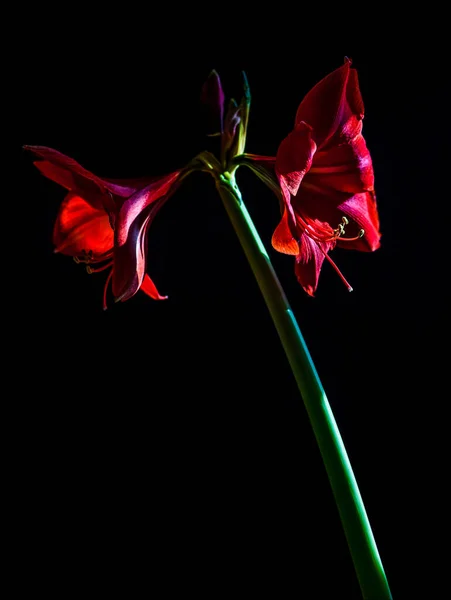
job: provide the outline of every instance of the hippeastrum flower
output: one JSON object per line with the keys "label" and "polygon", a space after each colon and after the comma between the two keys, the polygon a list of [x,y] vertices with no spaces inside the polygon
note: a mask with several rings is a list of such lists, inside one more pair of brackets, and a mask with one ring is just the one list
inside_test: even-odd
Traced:
{"label": "hippeastrum flower", "polygon": [[335,246],[363,251],[373,251],[380,246],[379,222],[374,189],[374,176],[371,157],[361,132],[364,110],[356,70],[351,68],[351,60],[345,59],[345,64],[328,75],[309,92],[298,107],[293,131],[281,142],[276,158],[247,155],[239,162],[252,168],[261,179],[276,191],[281,199],[282,218],[273,235],[272,244],[278,251],[296,256],[295,271],[298,281],[309,295],[313,296],[317,288],[319,275],[324,259],[330,262],[350,291],[353,290],[328,254]]}
{"label": "hippeastrum flower", "polygon": [[54,227],[53,238],[56,252],[71,256],[78,262],[85,263],[88,274],[111,269],[105,284],[103,305],[106,310],[106,296],[109,283],[112,278],[112,290],[116,301],[125,301],[141,290],[154,299],[161,300],[167,298],[159,293],[154,283],[146,273],[147,234],[149,227],[158,211],[172,194],[189,170],[180,170],[161,177],[121,181],[97,177],[70,158],[53,149],[40,146],[24,146],[40,158],[34,163],[45,176],[66,188],[69,192],[61,204]]}

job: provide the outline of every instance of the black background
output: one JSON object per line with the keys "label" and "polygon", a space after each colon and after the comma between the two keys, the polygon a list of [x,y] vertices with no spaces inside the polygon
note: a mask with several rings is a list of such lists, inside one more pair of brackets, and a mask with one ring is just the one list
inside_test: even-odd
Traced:
{"label": "black background", "polygon": [[[145,13],[110,10],[99,19],[87,12],[63,18],[41,12],[29,16],[21,37],[25,52],[14,88],[21,208],[32,233],[22,245],[26,250],[23,294],[15,300],[18,309],[13,456],[19,459],[18,480],[23,487],[32,585],[64,597],[96,575],[95,590],[125,583],[125,597],[139,583],[148,595],[255,596],[359,599],[360,593],[325,471],[306,413],[267,310],[211,179],[202,173],[191,176],[158,216],[150,230],[148,272],[169,300],[157,303],[139,293],[131,300],[102,311],[103,274],[91,276],[67,257],[52,254],[51,231],[64,190],[40,175],[20,145],[45,145],[60,150],[100,176],[122,178],[171,172],[215,142],[205,137],[199,97],[201,86],[213,67],[220,73],[226,96],[240,97],[240,70],[246,70],[253,98],[246,151],[272,156],[291,128],[299,101],[315,83],[350,56],[358,70],[366,112],[363,131],[373,158],[383,246],[371,255],[336,250],[333,257],[355,290],[350,295],[328,264],[324,264],[315,300],[307,296],[295,281],[292,258],[275,253],[269,241],[280,216],[276,199],[253,174],[241,168],[237,177],[242,193],[300,325],[342,433],[395,598],[431,597],[442,585],[440,553],[432,541],[444,504],[441,463],[445,438],[438,428],[447,394],[438,377],[446,367],[447,348],[438,341],[446,328],[447,268],[442,252],[449,224],[444,213],[449,197],[445,159],[448,102],[442,48],[423,47],[417,35],[400,42],[395,30],[380,29],[377,36],[343,31],[338,43],[323,44],[318,28],[307,27],[296,12],[274,23],[270,15],[253,25],[232,12],[229,19],[193,11],[149,19]],[[431,572],[424,569],[425,558],[433,556]]]}

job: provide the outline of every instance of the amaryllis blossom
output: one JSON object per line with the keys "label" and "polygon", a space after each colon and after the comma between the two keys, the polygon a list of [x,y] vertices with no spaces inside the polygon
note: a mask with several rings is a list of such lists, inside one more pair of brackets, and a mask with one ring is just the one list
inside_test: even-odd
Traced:
{"label": "amaryllis blossom", "polygon": [[328,75],[308,93],[298,108],[293,131],[280,144],[276,158],[247,155],[241,163],[249,165],[267,183],[271,185],[271,178],[268,172],[274,170],[279,184],[278,191],[282,201],[282,218],[273,235],[272,241],[274,248],[281,252],[296,255],[295,272],[298,280],[306,292],[313,296],[317,288],[319,275],[325,258],[330,262],[350,291],[352,289],[328,254],[335,246],[362,251],[373,251],[380,246],[379,222],[374,189],[374,177],[371,157],[361,132],[364,107],[359,88],[357,72],[351,66],[351,61],[346,59],[344,65]]}
{"label": "amaryllis blossom", "polygon": [[172,194],[186,172],[181,170],[158,178],[119,181],[97,177],[70,158],[53,149],[40,146],[24,146],[40,159],[34,163],[45,176],[66,188],[69,192],[61,204],[54,227],[53,238],[56,252],[71,256],[78,262],[85,263],[89,274],[110,269],[105,285],[103,305],[105,309],[108,285],[112,279],[112,290],[116,301],[125,301],[141,290],[154,299],[161,300],[167,297],[160,294],[146,271],[147,231],[157,212]]}

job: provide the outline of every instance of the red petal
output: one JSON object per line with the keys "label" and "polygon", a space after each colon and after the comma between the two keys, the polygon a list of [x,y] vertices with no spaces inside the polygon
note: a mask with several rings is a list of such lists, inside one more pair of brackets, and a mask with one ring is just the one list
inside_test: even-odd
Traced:
{"label": "red petal", "polygon": [[312,134],[311,127],[303,122],[301,122],[296,127],[282,142],[279,147],[276,158],[276,172],[283,177],[290,193],[295,196],[297,193],[303,177],[310,168],[314,154],[316,150],[316,145],[312,138]]}
{"label": "red petal", "polygon": [[102,178],[102,182],[107,190],[109,190],[112,194],[121,198],[128,198],[140,190],[160,179],[159,177],[144,177],[146,178],[125,179],[119,180],[106,178]]}
{"label": "red petal", "polygon": [[145,215],[141,215],[140,219],[136,219],[134,224],[130,231],[128,242],[122,246],[114,245],[114,266],[112,287],[114,296],[116,301],[124,301],[130,298],[138,291],[142,284],[144,279],[146,267],[146,229],[147,231]]}
{"label": "red petal", "polygon": [[103,181],[90,172],[85,169],[71,158],[57,151],[50,148],[39,146],[24,146],[24,148],[31,151],[43,160],[34,162],[35,165],[45,176],[73,192],[81,195],[84,199],[100,210],[103,206],[103,197],[105,193],[105,187]]}
{"label": "red petal", "polygon": [[116,242],[120,247],[126,243],[130,227],[146,208],[170,192],[174,190],[181,171],[177,171],[168,175],[161,177],[126,200],[120,208],[115,227],[116,229]]}
{"label": "red petal", "polygon": [[295,238],[294,238],[288,222],[287,210],[285,209],[281,220],[273,234],[272,239],[272,246],[278,251],[285,254],[294,255],[299,254],[299,246]]}
{"label": "red petal", "polygon": [[315,185],[311,179],[308,181],[304,181],[300,188],[297,196],[292,199],[292,208],[295,214],[304,215],[310,219],[317,220],[331,225],[334,230],[341,220],[341,215],[337,222],[337,207],[352,196],[348,193],[341,192],[330,188],[326,188],[322,185]]}
{"label": "red petal", "polygon": [[298,234],[296,214],[294,209],[292,205],[292,198],[287,186],[283,177],[279,178],[280,189],[282,193],[282,201],[281,206],[282,214],[286,212],[287,224],[293,236],[296,240],[299,236]]}
{"label": "red petal", "polygon": [[351,242],[337,240],[338,245],[343,248],[365,251],[371,251],[377,249],[380,244],[379,220],[374,192],[366,192],[350,196],[333,190],[326,194],[324,189],[315,189],[302,185],[297,197],[293,201],[294,211],[309,218],[329,224],[334,230],[341,221],[343,216],[347,216],[350,222],[345,228],[345,237],[352,238],[358,236],[360,229],[364,229],[364,237]]}
{"label": "red petal", "polygon": [[[349,77],[346,88],[346,95],[348,103],[353,114],[361,118],[363,117],[364,111],[364,105],[359,86],[357,69],[349,68]],[[351,64],[349,61],[349,65]]]}
{"label": "red petal", "polygon": [[159,210],[170,197],[168,195],[161,198],[156,202],[146,207],[146,209],[137,216],[129,228],[126,243],[119,245],[116,238],[114,253],[113,294],[117,301],[124,301],[130,298],[139,290],[143,283],[146,270],[147,236],[148,229]]}
{"label": "red petal", "polygon": [[125,201],[122,205],[117,216],[115,227],[114,262],[115,266],[113,276],[113,293],[117,301],[124,301],[133,296],[142,285],[146,270],[147,232],[149,227],[159,210],[175,191],[178,185],[182,171],[178,171],[160,178]]}
{"label": "red petal", "polygon": [[168,298],[168,296],[162,296],[158,291],[154,283],[150,277],[146,274],[144,277],[140,290],[145,293],[153,299],[158,300],[164,300]]}
{"label": "red petal", "polygon": [[113,232],[110,226],[107,213],[103,210],[98,210],[78,195],[68,194],[62,203],[54,226],[53,239],[55,246],[55,251],[72,256],[79,256],[84,252],[92,251],[94,258],[113,250]]}
{"label": "red petal", "polygon": [[73,177],[70,171],[54,165],[48,161],[35,161],[34,164],[41,172],[46,177],[64,187],[68,190],[73,190],[75,186]]}
{"label": "red petal", "polygon": [[316,290],[321,269],[325,256],[331,246],[330,244],[322,244],[323,252],[317,243],[305,234],[302,234],[300,238],[300,252],[296,259],[295,272],[297,279],[303,288],[310,296],[314,296]]}
{"label": "red petal", "polygon": [[363,137],[359,134],[345,143],[330,145],[324,150],[318,152],[314,155],[312,166],[304,178],[303,184],[310,184],[323,189],[326,195],[331,188],[336,191],[354,194],[373,190],[374,182],[374,175],[371,157]]}
{"label": "red petal", "polygon": [[295,121],[296,125],[303,120],[312,127],[314,140],[319,148],[325,144],[334,134],[338,134],[352,116],[362,119],[364,110],[358,83],[357,71],[350,68],[350,61],[346,60],[345,64],[328,75],[309,91],[298,108]]}
{"label": "red petal", "polygon": [[39,170],[47,177],[71,191],[80,193],[86,200],[98,208],[105,207],[108,211],[113,210],[108,201],[111,197],[105,190],[120,198],[128,198],[139,190],[151,184],[160,180],[160,178],[145,178],[125,180],[103,179],[84,169],[81,165],[71,158],[53,149],[40,146],[24,146],[24,148],[36,154],[41,160],[34,163]]}
{"label": "red petal", "polygon": [[88,179],[96,182],[100,179],[87,170],[83,168],[80,164],[73,159],[51,148],[40,146],[24,146],[24,149],[31,151],[40,158],[51,163],[56,166],[60,167],[80,176],[85,179]]}
{"label": "red petal", "polygon": [[[336,208],[341,212],[355,222],[357,226],[355,229],[363,229],[364,233],[363,237],[353,242],[347,242],[338,240],[338,245],[344,248],[365,251],[373,251],[380,247],[380,241],[381,235],[379,229],[379,220],[375,195],[376,194],[368,192],[355,195]],[[345,232],[351,237],[356,233],[352,229],[347,227]]]}

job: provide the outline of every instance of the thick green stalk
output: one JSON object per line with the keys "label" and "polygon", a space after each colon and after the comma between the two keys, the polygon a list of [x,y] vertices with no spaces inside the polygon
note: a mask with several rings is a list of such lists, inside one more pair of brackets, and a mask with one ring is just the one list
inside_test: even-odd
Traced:
{"label": "thick green stalk", "polygon": [[323,388],[295,318],[265,249],[242,200],[240,192],[232,176],[227,173],[217,178],[216,185],[257,281],[281,340],[306,407],[334,494],[362,592],[364,600],[388,600],[392,598],[388,584],[362,500],[342,439]]}

